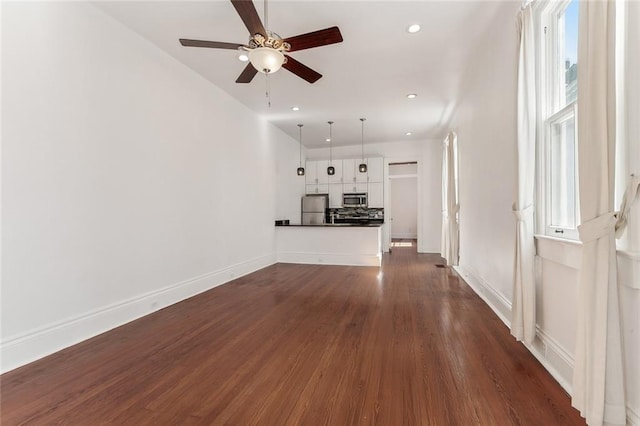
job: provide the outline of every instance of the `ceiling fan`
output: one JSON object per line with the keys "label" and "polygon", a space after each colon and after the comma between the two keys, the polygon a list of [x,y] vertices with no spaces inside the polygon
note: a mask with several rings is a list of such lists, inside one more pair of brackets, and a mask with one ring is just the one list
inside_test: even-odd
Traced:
{"label": "ceiling fan", "polygon": [[[186,39],[178,39],[183,46],[241,50],[248,52],[249,62],[236,81],[236,83],[250,83],[258,71],[267,74],[273,73],[282,67],[310,83],[316,82],[322,75],[291,57],[286,53],[342,42],[343,40],[340,29],[336,26],[283,39],[275,33],[266,30],[257,12],[252,0],[230,0],[242,20],[249,31],[250,37],[248,44],[222,42]],[[265,22],[267,19],[267,6],[265,1]]]}

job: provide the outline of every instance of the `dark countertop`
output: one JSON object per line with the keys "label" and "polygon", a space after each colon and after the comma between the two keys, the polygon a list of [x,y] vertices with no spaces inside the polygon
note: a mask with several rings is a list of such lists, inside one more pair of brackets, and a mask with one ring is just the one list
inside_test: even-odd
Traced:
{"label": "dark countertop", "polygon": [[327,223],[329,224],[313,225],[303,225],[299,224],[281,225],[275,225],[278,227],[294,227],[317,228],[324,227],[335,228],[342,228],[365,227],[369,228],[374,227],[381,227],[384,223],[365,224],[351,223],[347,223],[333,224]]}

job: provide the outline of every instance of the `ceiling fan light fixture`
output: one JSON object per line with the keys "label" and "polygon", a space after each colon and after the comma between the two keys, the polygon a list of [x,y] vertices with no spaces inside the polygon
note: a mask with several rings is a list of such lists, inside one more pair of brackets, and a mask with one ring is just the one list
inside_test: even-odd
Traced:
{"label": "ceiling fan light fixture", "polygon": [[249,51],[249,60],[255,69],[262,73],[268,74],[277,72],[281,67],[285,60],[285,57],[283,53],[275,49],[267,47],[259,47]]}

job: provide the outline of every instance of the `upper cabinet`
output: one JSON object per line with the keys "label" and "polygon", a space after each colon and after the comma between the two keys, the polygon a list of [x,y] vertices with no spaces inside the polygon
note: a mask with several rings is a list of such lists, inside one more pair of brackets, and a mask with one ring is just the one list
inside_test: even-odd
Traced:
{"label": "upper cabinet", "polygon": [[306,185],[314,185],[318,183],[317,180],[317,161],[306,161],[305,168],[305,181]]}
{"label": "upper cabinet", "polygon": [[368,170],[367,171],[368,178],[368,182],[383,182],[383,166],[384,162],[382,157],[377,157],[375,158],[368,158],[367,161]]}
{"label": "upper cabinet", "polygon": [[[335,174],[333,175],[328,175],[328,179],[330,184],[341,184],[343,181],[343,160],[332,160],[331,164],[328,163],[327,166],[331,165],[333,166],[335,170]],[[326,168],[325,171],[326,173]]]}
{"label": "upper cabinet", "polygon": [[307,161],[305,169],[305,182],[307,185],[324,184],[329,184],[329,177],[327,173],[328,160],[319,160],[317,161]]}
{"label": "upper cabinet", "polygon": [[342,160],[343,164],[343,174],[342,181],[344,184],[348,184],[355,183],[355,160],[351,159]]}
{"label": "upper cabinet", "polygon": [[329,182],[329,175],[327,174],[328,160],[320,160],[318,161],[317,162],[317,174],[318,184],[328,184]]}
{"label": "upper cabinet", "polygon": [[[305,179],[307,187],[307,193],[325,193],[328,191],[333,194],[332,206],[337,206],[338,200],[338,190],[336,185],[331,191],[327,185],[335,185],[342,184],[342,190],[345,192],[378,192],[384,185],[374,186],[368,188],[367,184],[374,183],[383,183],[383,166],[384,162],[382,157],[373,157],[364,160],[367,165],[367,172],[362,174],[359,170],[359,166],[363,160],[357,159],[332,160],[331,164],[335,169],[335,175],[327,175],[328,160],[306,161]],[[371,193],[375,203],[379,204],[379,197]]]}
{"label": "upper cabinet", "polygon": [[[343,183],[346,184],[374,182],[382,182],[383,159],[381,156],[376,158],[365,158],[363,163],[367,164],[368,171],[365,173],[359,172],[359,166],[362,162],[362,159],[351,159],[343,160]],[[372,176],[372,168],[374,173]]]}

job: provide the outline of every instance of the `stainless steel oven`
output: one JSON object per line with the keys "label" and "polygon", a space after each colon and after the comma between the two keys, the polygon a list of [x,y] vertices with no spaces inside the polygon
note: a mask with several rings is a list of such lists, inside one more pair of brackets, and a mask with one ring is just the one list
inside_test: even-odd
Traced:
{"label": "stainless steel oven", "polygon": [[367,197],[367,193],[343,193],[343,207],[368,207]]}

